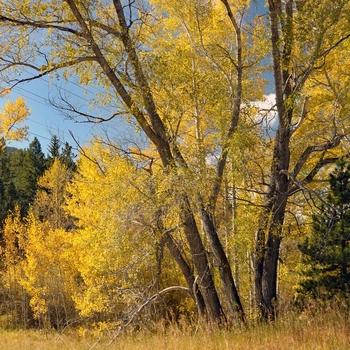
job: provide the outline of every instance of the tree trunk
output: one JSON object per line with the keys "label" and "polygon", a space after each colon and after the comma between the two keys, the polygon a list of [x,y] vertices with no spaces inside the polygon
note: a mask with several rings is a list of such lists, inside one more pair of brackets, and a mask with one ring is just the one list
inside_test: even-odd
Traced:
{"label": "tree trunk", "polygon": [[217,293],[214,282],[206,251],[201,238],[192,212],[187,197],[183,198],[184,203],[182,212],[184,221],[184,230],[190,249],[192,259],[198,275],[199,287],[205,303],[208,315],[210,321],[221,324],[220,323],[226,320],[226,318]]}
{"label": "tree trunk", "polygon": [[255,246],[254,272],[255,274],[255,297],[256,303],[260,310],[264,320],[274,320],[277,312],[276,306],[277,304],[277,277],[279,253],[282,236],[284,217],[288,195],[284,194],[276,197],[273,207],[268,211],[264,211],[261,218],[261,225],[257,231]]}
{"label": "tree trunk", "polygon": [[265,312],[262,283],[264,265],[265,251],[266,247],[265,246],[266,237],[266,233],[269,222],[269,214],[271,209],[266,208],[261,215],[255,237],[255,246],[253,263],[254,275],[254,295],[256,304],[262,313],[263,317],[265,317],[264,310]]}
{"label": "tree trunk", "polygon": [[215,263],[219,269],[220,278],[223,284],[224,289],[227,300],[230,313],[232,318],[238,312],[240,320],[244,322],[245,319],[244,312],[236,286],[233,277],[231,267],[226,254],[216,231],[212,218],[210,214],[207,210],[202,209],[200,212],[204,230],[207,236],[214,256]]}
{"label": "tree trunk", "polygon": [[197,287],[197,281],[196,281],[192,270],[183,257],[176,243],[170,233],[165,233],[164,238],[165,243],[166,243],[169,250],[174,259],[177,263],[183,274],[190,290],[190,293],[196,304],[200,317],[204,317],[206,313],[206,306],[202,295],[200,291]]}
{"label": "tree trunk", "polygon": [[273,163],[271,170],[271,180],[270,191],[266,197],[266,204],[265,209],[261,215],[260,226],[257,232],[255,246],[255,275],[256,301],[262,313],[263,318],[273,320],[276,314],[277,290],[277,272],[280,244],[281,244],[283,227],[288,195],[289,183],[289,179],[283,170],[288,170],[290,161],[290,153],[289,149],[290,133],[283,123],[280,123],[276,136]]}
{"label": "tree trunk", "polygon": [[279,32],[280,25],[279,21],[282,11],[282,0],[269,0],[269,8],[274,81],[278,119],[278,126],[275,140],[270,179],[269,190],[265,199],[265,208],[261,214],[260,220],[255,239],[255,258],[254,262],[256,302],[264,319],[273,320],[276,314],[277,290],[277,272],[280,247],[289,186],[289,179],[287,175],[290,164],[290,148],[291,124],[293,113],[293,106],[286,107],[286,102],[292,93],[289,68],[293,38],[292,23],[292,2],[288,0],[285,6],[285,14],[287,19],[283,28],[283,34],[281,38]]}

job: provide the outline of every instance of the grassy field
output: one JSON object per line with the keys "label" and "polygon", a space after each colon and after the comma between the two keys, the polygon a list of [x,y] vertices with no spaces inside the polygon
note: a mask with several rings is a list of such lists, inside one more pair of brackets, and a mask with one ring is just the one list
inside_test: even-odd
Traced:
{"label": "grassy field", "polygon": [[312,316],[306,314],[282,317],[274,324],[262,324],[242,329],[237,328],[229,331],[208,329],[198,327],[176,326],[166,327],[158,326],[157,332],[141,331],[131,334],[124,334],[118,337],[111,343],[111,337],[105,335],[100,338],[89,335],[82,336],[77,333],[69,332],[61,334],[45,331],[10,331],[0,330],[0,350],[8,349],[29,350],[70,350],[101,349],[144,350],[148,349],[187,350],[223,350],[228,349],[251,350],[259,349],[276,350],[302,349],[309,350],[317,349],[342,350],[350,349],[350,320],[346,312],[339,310],[330,309]]}

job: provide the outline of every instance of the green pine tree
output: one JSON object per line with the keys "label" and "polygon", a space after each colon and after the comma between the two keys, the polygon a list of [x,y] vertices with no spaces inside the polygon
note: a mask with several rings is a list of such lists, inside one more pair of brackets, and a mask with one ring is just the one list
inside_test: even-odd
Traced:
{"label": "green pine tree", "polygon": [[60,153],[59,159],[63,165],[64,164],[67,168],[67,169],[74,172],[75,170],[76,172],[76,164],[74,160],[75,156],[72,151],[72,146],[71,146],[66,142],[63,147],[62,150],[61,155]]}
{"label": "green pine tree", "polygon": [[304,295],[309,295],[315,298],[321,297],[326,298],[330,298],[336,295],[344,296],[348,295],[348,290],[350,286],[350,164],[347,164],[343,158],[337,164],[336,168],[330,176],[330,188],[327,198],[327,204],[322,204],[320,213],[314,215],[313,218],[311,235],[299,247],[303,255],[304,268],[300,291]]}
{"label": "green pine tree", "polygon": [[17,194],[16,203],[21,209],[21,213],[24,217],[26,215],[31,204],[34,201],[37,189],[37,181],[46,169],[46,159],[44,153],[42,152],[41,145],[37,138],[35,138],[30,144],[28,149],[23,150],[19,150],[9,158],[9,166],[11,177],[11,181],[13,182]]}
{"label": "green pine tree", "polygon": [[48,147],[47,168],[50,168],[52,165],[55,159],[55,158],[59,158],[60,154],[61,143],[57,135],[53,135],[50,141],[50,143]]}

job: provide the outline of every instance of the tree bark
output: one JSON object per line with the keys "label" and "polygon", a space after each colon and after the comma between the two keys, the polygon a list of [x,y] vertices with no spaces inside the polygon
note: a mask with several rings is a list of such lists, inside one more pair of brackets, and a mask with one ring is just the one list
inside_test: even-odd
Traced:
{"label": "tree bark", "polygon": [[165,233],[164,240],[172,256],[178,265],[182,272],[186,280],[190,293],[196,304],[200,317],[204,317],[206,313],[206,306],[202,295],[200,291],[197,287],[197,282],[191,268],[187,263],[183,257],[180,250],[177,245],[170,233]]}
{"label": "tree bark", "polygon": [[292,24],[292,2],[288,0],[285,5],[286,21],[283,31],[284,35],[283,49],[280,48],[282,39],[279,34],[279,20],[282,10],[282,2],[278,0],[269,0],[270,25],[274,80],[278,118],[278,126],[275,140],[269,189],[265,199],[265,208],[261,214],[259,227],[256,234],[254,267],[255,271],[255,290],[256,302],[264,319],[269,320],[274,320],[276,315],[277,291],[277,277],[279,253],[281,241],[290,180],[287,174],[290,164],[290,148],[291,124],[293,113],[293,107],[285,104],[292,93],[289,68],[293,39]]}
{"label": "tree bark", "polygon": [[209,319],[214,322],[219,324],[226,320],[226,318],[216,290],[206,251],[201,238],[189,203],[185,196],[183,199],[184,207],[183,205],[184,232],[190,247],[190,250],[194,265],[196,269],[198,276],[199,287],[205,303]]}
{"label": "tree bark", "polygon": [[236,286],[234,281],[231,267],[221,242],[219,238],[211,216],[208,210],[202,209],[200,213],[204,230],[208,238],[214,257],[215,263],[219,270],[220,277],[223,284],[224,289],[231,317],[238,313],[240,319],[243,323],[245,321],[245,317],[243,308]]}

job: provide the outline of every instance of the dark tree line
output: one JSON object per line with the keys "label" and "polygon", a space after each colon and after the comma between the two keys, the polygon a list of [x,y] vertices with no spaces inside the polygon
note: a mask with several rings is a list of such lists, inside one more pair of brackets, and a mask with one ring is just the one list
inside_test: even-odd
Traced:
{"label": "dark tree line", "polygon": [[299,292],[303,295],[307,295],[316,298],[331,298],[335,296],[349,297],[350,277],[350,168],[350,164],[346,163],[344,159],[340,159],[334,171],[330,176],[330,188],[325,199],[320,208],[319,212],[313,215],[312,232],[299,247],[303,255],[304,270],[303,271],[303,278]]}
{"label": "dark tree line", "polygon": [[74,160],[74,155],[72,151],[72,147],[66,142],[64,146],[55,134],[51,139],[48,149],[48,155],[44,154],[39,140],[35,137],[27,149],[18,149],[11,147],[5,147],[0,153],[0,230],[2,230],[4,220],[10,211],[19,206],[23,218],[27,214],[31,204],[33,203],[38,187],[37,181],[52,164],[56,157],[71,170],[75,170],[76,166]]}

